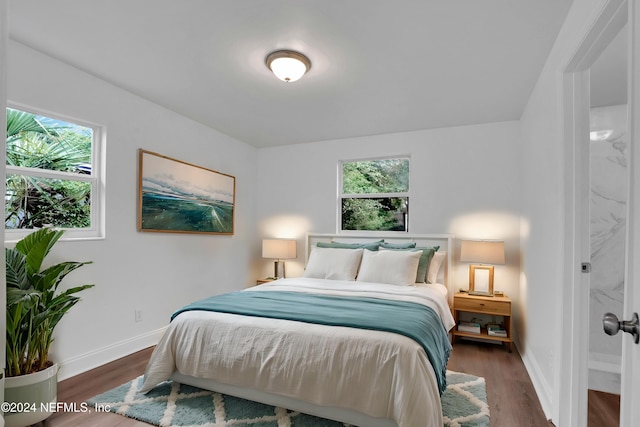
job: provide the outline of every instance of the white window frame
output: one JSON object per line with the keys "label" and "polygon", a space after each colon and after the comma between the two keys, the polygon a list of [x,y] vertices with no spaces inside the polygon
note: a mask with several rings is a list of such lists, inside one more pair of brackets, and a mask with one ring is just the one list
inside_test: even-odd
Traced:
{"label": "white window frame", "polygon": [[[82,174],[60,171],[5,165],[5,175],[26,175],[41,178],[67,180],[90,183],[91,187],[90,220],[92,226],[85,228],[55,228],[65,230],[62,240],[84,240],[103,239],[105,235],[105,229],[104,220],[105,216],[104,201],[104,189],[105,185],[103,160],[105,156],[103,152],[106,132],[104,127],[99,125],[82,120],[15,103],[8,102],[6,107],[37,115],[74,124],[91,129],[93,136],[92,145],[91,174]],[[17,241],[34,231],[33,229],[5,229],[5,241],[10,242]]]}
{"label": "white window frame", "polygon": [[[405,225],[405,230],[390,231],[386,230],[342,230],[342,199],[347,198],[406,198],[408,205],[411,198],[411,155],[404,155],[395,155],[379,157],[364,158],[339,160],[338,165],[338,172],[337,201],[336,205],[337,215],[336,232],[344,234],[381,235],[387,234],[391,236],[401,234],[407,234],[409,231],[409,224],[410,220],[409,209],[407,209],[407,215]],[[342,194],[343,184],[343,164],[348,163],[387,160],[395,160],[397,159],[407,159],[409,162],[409,182],[408,186],[409,190],[406,192],[381,193]]]}

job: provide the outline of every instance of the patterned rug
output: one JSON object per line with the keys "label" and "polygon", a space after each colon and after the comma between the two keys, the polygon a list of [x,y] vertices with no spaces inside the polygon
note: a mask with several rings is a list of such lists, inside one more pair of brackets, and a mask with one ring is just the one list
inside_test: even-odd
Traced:
{"label": "patterned rug", "polygon": [[[131,381],[88,400],[88,404],[95,407],[97,405],[121,415],[162,427],[297,427],[337,427],[345,424],[320,418],[281,408],[274,407],[173,382],[164,382],[146,395],[137,392],[142,384],[142,376]],[[445,426],[456,427],[489,427],[489,411],[484,378],[448,371],[447,376],[448,387],[442,397],[442,403]]]}

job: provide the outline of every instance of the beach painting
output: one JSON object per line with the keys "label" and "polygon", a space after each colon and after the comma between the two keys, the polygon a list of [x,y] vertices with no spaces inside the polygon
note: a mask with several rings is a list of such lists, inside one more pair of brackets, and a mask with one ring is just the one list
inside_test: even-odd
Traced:
{"label": "beach painting", "polygon": [[221,234],[232,235],[234,230],[235,177],[148,151],[139,149],[139,189],[138,212],[138,230],[156,232]]}

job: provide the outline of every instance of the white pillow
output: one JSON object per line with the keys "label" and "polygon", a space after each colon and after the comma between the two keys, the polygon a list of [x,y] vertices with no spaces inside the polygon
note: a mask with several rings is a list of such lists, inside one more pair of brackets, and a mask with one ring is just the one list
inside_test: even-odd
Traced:
{"label": "white pillow", "polygon": [[363,249],[342,249],[313,247],[303,277],[337,280],[355,280],[359,265],[362,257]]}
{"label": "white pillow", "polygon": [[397,285],[413,285],[415,281],[420,257],[423,251],[374,251],[364,250],[361,264],[356,281],[381,283]]}
{"label": "white pillow", "polygon": [[427,275],[427,283],[437,283],[439,271],[447,255],[447,251],[439,251],[434,253],[434,255],[431,260]]}

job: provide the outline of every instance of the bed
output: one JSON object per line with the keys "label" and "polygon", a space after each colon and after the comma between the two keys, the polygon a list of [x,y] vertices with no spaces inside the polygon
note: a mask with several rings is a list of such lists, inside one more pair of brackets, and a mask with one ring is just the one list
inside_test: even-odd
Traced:
{"label": "bed", "polygon": [[[146,392],[168,379],[215,391],[355,425],[371,427],[430,427],[443,425],[440,396],[446,381],[444,375],[450,348],[448,332],[454,325],[448,303],[451,293],[447,288],[452,235],[420,235],[397,237],[327,235],[309,233],[306,240],[306,268],[303,277],[282,279],[229,294],[219,295],[191,304],[176,311],[166,332],[154,350],[146,369],[142,391]],[[443,266],[429,272],[436,259]]]}

